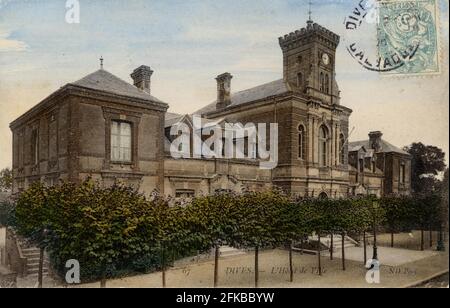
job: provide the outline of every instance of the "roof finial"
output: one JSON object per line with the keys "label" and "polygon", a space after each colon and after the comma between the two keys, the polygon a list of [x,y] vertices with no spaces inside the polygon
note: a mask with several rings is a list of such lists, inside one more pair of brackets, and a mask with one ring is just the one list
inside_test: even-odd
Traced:
{"label": "roof finial", "polygon": [[312,2],[313,1],[309,0],[308,4],[309,4],[308,16],[309,15],[308,23],[311,23],[312,21]]}
{"label": "roof finial", "polygon": [[103,62],[104,60],[102,56],[100,58],[100,66],[103,71]]}

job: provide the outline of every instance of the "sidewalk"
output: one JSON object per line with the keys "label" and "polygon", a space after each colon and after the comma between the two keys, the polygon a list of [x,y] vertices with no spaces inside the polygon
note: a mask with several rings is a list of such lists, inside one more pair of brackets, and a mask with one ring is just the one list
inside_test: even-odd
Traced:
{"label": "sidewalk", "polygon": [[[310,288],[328,287],[332,288],[405,287],[420,282],[448,269],[448,253],[428,252],[413,251],[414,260],[406,258],[404,263],[398,262],[399,258],[390,257],[397,260],[395,267],[383,265],[383,254],[386,252],[384,247],[380,252],[381,266],[381,283],[377,285],[370,285],[365,281],[366,270],[363,264],[363,260],[359,261],[350,260],[346,262],[346,271],[342,271],[341,262],[336,253],[336,259],[332,261],[327,257],[322,257],[323,276],[317,276],[317,256],[294,254],[293,262],[295,268],[294,283],[289,283],[288,251],[278,249],[260,252],[260,287],[275,288],[287,288],[291,287]],[[252,288],[254,284],[254,275],[253,268],[254,256],[251,252],[245,255],[219,259],[219,287],[231,288],[236,287]],[[208,288],[213,286],[213,274],[214,264],[211,260],[203,263],[188,266],[181,268],[173,268],[167,272],[167,287],[192,288]],[[108,281],[107,287],[126,288],[161,288],[161,273],[153,273],[151,274],[143,275]],[[401,249],[389,249],[391,253],[401,251],[402,255],[410,255],[410,251],[405,251]],[[99,287],[99,283],[79,285],[78,287]],[[368,257],[372,251],[368,249]]]}

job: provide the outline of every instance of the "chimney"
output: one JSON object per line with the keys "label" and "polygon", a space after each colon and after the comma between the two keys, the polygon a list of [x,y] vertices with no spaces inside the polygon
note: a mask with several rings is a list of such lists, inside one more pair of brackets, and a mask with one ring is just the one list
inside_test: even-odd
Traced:
{"label": "chimney", "polygon": [[135,86],[141,90],[149,94],[151,93],[151,77],[153,73],[153,72],[150,67],[143,65],[134,70],[132,74],[131,73],[131,77],[133,80],[134,86]]}
{"label": "chimney", "polygon": [[381,139],[383,135],[380,131],[369,132],[369,144],[371,149],[375,150],[375,152],[378,152],[382,150]]}
{"label": "chimney", "polygon": [[230,105],[231,103],[231,79],[234,77],[229,73],[225,73],[220,75],[216,77],[217,83],[217,106],[216,104],[217,109],[221,109],[226,107]]}

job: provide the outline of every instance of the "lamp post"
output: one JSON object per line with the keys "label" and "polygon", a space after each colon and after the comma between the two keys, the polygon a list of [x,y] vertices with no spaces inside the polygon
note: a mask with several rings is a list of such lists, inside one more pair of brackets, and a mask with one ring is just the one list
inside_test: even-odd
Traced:
{"label": "lamp post", "polygon": [[373,249],[373,255],[372,259],[374,260],[378,260],[377,243],[377,229],[376,224],[377,214],[376,212],[378,208],[378,202],[374,201],[372,204],[373,208],[373,232],[374,236]]}
{"label": "lamp post", "polygon": [[446,221],[448,216],[447,207],[446,203],[448,204],[448,198],[444,198],[447,202],[441,202],[440,205],[439,222],[438,220],[439,226],[438,238],[437,247],[437,251],[444,252],[446,248],[445,247],[445,240],[444,235],[445,237],[444,230],[446,229],[447,225]]}
{"label": "lamp post", "polygon": [[445,247],[444,243],[443,232],[442,223],[440,223],[439,226],[438,242],[437,245],[437,251],[441,251],[441,252],[445,251]]}
{"label": "lamp post", "polygon": [[49,231],[48,229],[44,229],[42,232],[42,240],[44,243],[41,243],[40,248],[39,260],[38,277],[38,288],[42,288],[43,286],[43,269],[44,259],[45,247],[45,242],[47,237],[49,233]]}

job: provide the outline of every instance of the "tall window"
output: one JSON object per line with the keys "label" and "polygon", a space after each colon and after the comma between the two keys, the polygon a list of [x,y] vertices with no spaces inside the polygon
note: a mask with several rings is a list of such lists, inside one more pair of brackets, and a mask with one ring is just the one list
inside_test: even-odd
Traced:
{"label": "tall window", "polygon": [[34,129],[32,130],[31,141],[31,156],[32,162],[31,160],[32,165],[37,165],[38,163],[38,156],[39,146],[38,133],[38,129]]}
{"label": "tall window", "polygon": [[252,143],[248,143],[249,151],[248,159],[257,159],[258,154],[257,149],[257,143],[255,142],[250,142]]}
{"label": "tall window", "polygon": [[325,76],[325,83],[324,90],[328,95],[330,88],[330,81],[329,76],[327,73]]}
{"label": "tall window", "polygon": [[401,184],[405,183],[405,165],[403,162],[400,166],[400,183],[403,183]]}
{"label": "tall window", "polygon": [[339,150],[340,160],[340,164],[345,164],[345,138],[343,134],[340,134],[339,139]]}
{"label": "tall window", "polygon": [[302,73],[298,73],[297,76],[297,87],[302,87],[303,85],[303,77]]}
{"label": "tall window", "polygon": [[321,167],[327,166],[327,162],[328,140],[328,130],[325,125],[322,125],[319,132],[319,159],[319,163]]}
{"label": "tall window", "polygon": [[114,162],[132,162],[132,129],[130,123],[117,121],[112,121],[111,134],[111,160]]}
{"label": "tall window", "polygon": [[320,74],[320,85],[319,89],[322,93],[324,90],[324,75],[322,71]]}
{"label": "tall window", "polygon": [[299,125],[298,130],[298,156],[299,158],[304,160],[306,156],[306,140],[305,129],[303,125]]}

